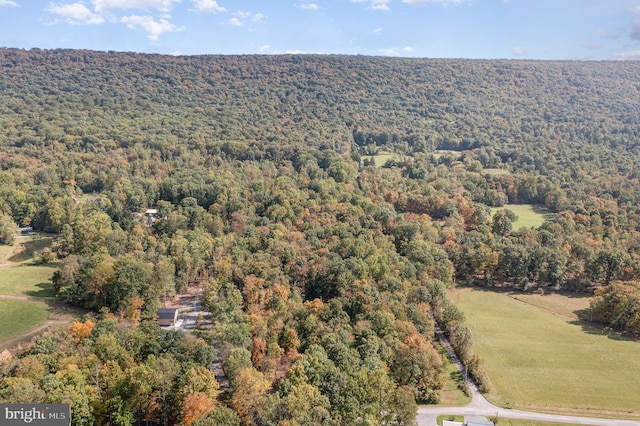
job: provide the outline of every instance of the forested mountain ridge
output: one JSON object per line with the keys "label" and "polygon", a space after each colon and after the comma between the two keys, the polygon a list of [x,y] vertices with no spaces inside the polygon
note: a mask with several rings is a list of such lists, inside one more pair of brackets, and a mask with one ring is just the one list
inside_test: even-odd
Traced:
{"label": "forested mountain ridge", "polygon": [[[96,324],[87,322],[40,342],[3,367],[0,400],[14,401],[28,389],[44,401],[60,402],[72,394],[77,424],[127,424],[139,420],[228,424],[409,424],[415,416],[415,401],[437,401],[444,378],[442,359],[431,343],[435,317],[479,380],[483,374],[461,314],[446,298],[446,289],[457,281],[532,289],[559,288],[599,292],[593,306],[596,319],[624,328],[640,330],[640,311],[622,306],[618,293],[638,298],[640,239],[638,163],[640,159],[640,63],[447,60],[305,55],[180,57],[108,52],[1,49],[0,60],[0,224],[11,222],[58,234],[53,250],[42,253],[39,260],[60,262],[53,282],[62,300],[101,312]],[[179,291],[205,275],[203,302],[213,314],[213,327],[199,331],[200,340],[164,332],[150,323],[164,291]],[[501,207],[507,203],[529,203],[548,208],[554,218],[535,229],[513,230],[514,215],[501,209],[493,214],[487,206]],[[232,384],[222,399],[209,372],[215,349]],[[379,169],[361,158],[385,150],[396,154]],[[136,213],[157,207],[159,219],[150,227]],[[173,379],[198,376],[197,385]],[[27,374],[34,364],[43,375]],[[132,379],[144,373],[148,383]],[[114,379],[102,382],[99,371]]]}
{"label": "forested mountain ridge", "polygon": [[[608,142],[612,145],[637,130],[633,126],[638,114],[638,62],[558,62],[414,59],[336,56],[204,56],[180,57],[82,51],[38,51],[2,50],[3,94],[12,96],[5,100],[3,115],[16,116],[25,105],[34,102],[44,109],[52,103],[75,105],[77,113],[101,109],[104,120],[93,136],[103,136],[121,145],[138,134],[114,127],[108,118],[124,118],[133,109],[137,113],[129,120],[147,118],[151,122],[175,133],[185,130],[166,119],[181,120],[183,126],[193,126],[185,137],[191,142],[199,136],[226,139],[259,140],[273,138],[310,142],[330,131],[349,142],[354,129],[375,133],[387,133],[418,143],[426,142],[429,149],[485,145],[500,142],[510,147],[505,131],[519,143],[547,137],[570,141]],[[155,136],[147,131],[143,138],[153,140]],[[321,133],[317,136],[307,134],[313,130]]]}

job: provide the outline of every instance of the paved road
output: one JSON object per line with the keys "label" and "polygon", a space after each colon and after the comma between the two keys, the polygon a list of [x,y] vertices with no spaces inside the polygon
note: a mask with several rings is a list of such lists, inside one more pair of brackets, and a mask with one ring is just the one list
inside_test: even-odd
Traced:
{"label": "paved road", "polygon": [[[640,421],[634,420],[621,420],[560,415],[540,413],[500,408],[488,402],[479,391],[476,385],[470,380],[466,379],[467,385],[471,391],[472,401],[467,405],[460,407],[447,407],[419,406],[417,420],[418,426],[435,426],[437,416],[445,414],[481,417],[491,417],[496,416],[504,418],[562,423],[568,423],[597,426],[640,426]],[[436,332],[442,344],[456,364],[464,378],[464,368],[440,328],[436,325]]]}

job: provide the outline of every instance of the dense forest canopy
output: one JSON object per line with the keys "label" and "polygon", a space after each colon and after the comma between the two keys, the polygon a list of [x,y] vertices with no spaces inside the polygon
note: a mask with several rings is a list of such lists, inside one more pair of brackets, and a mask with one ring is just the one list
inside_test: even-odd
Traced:
{"label": "dense forest canopy", "polygon": [[[452,60],[303,55],[261,56],[166,56],[90,51],[1,49],[0,58],[0,235],[10,237],[18,225],[56,234],[55,247],[40,254],[40,262],[60,262],[53,280],[60,299],[101,313],[94,322],[78,323],[57,338],[49,336],[4,367],[0,399],[15,402],[26,390],[56,403],[74,394],[76,423],[129,424],[136,420],[232,424],[411,424],[417,402],[437,402],[444,380],[443,360],[432,343],[435,319],[481,383],[482,365],[472,352],[471,337],[462,315],[446,296],[446,289],[457,283],[537,289],[598,290],[593,309],[598,320],[625,329],[640,330],[639,286],[640,226],[640,63]],[[178,292],[199,281],[214,322],[193,338],[164,332],[150,322],[165,291]],[[520,203],[533,204],[551,213],[541,227],[514,229],[515,216],[507,206]],[[217,381],[207,373],[214,358],[221,358],[230,384],[221,397]],[[383,167],[376,167],[365,157],[385,152],[393,154]],[[140,213],[157,208],[157,220],[149,227]],[[197,387],[174,378],[198,376]],[[36,365],[41,375],[27,374],[27,365]],[[131,380],[143,371],[150,383]],[[113,378],[107,384],[97,371]]]}

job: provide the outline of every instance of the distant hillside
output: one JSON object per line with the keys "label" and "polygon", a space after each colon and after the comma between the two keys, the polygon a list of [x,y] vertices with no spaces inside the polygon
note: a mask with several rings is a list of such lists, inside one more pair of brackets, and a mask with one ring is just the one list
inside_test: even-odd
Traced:
{"label": "distant hillside", "polygon": [[640,110],[640,62],[566,62],[417,59],[347,56],[290,55],[274,56],[202,56],[180,57],[126,53],[61,50],[45,51],[4,49],[0,51],[0,112],[3,127],[15,127],[15,133],[2,132],[0,143],[7,145],[43,144],[48,147],[63,142],[68,150],[85,150],[97,143],[109,149],[138,143],[161,144],[177,139],[194,147],[211,140],[303,142],[316,146],[330,146],[344,151],[353,141],[400,141],[429,150],[490,146],[501,151],[535,152],[543,145],[557,151],[575,143],[603,144],[610,147],[638,148],[639,129],[636,123]]}

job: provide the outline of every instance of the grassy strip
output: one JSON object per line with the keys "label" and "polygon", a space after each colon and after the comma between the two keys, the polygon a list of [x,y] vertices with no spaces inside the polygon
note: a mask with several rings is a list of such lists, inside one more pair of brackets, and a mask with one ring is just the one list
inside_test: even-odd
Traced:
{"label": "grassy strip", "polygon": [[446,363],[445,369],[446,381],[441,393],[441,398],[438,405],[445,406],[460,406],[465,405],[471,402],[471,398],[464,393],[461,389],[461,387],[464,382],[462,377],[455,364],[449,360],[446,352],[443,347],[438,347],[440,353],[443,359]]}
{"label": "grassy strip", "polygon": [[436,421],[438,425],[442,425],[443,421],[443,420],[460,422],[464,422],[464,416],[456,415],[441,415],[437,417]]}
{"label": "grassy strip", "polygon": [[461,154],[461,151],[447,150],[436,150],[431,154],[435,157],[433,158],[439,159],[443,156],[445,155],[458,156]]}
{"label": "grassy strip", "polygon": [[370,156],[363,156],[362,158],[363,162],[365,159],[369,160],[373,159],[376,167],[383,167],[388,160],[393,159],[398,157],[394,154],[384,153],[385,154],[381,154]]}
{"label": "grassy strip", "polygon": [[55,293],[51,279],[53,274],[58,268],[47,266],[40,266],[26,265],[24,266],[18,266],[4,267],[0,268],[0,294],[18,296],[25,296],[49,298],[55,297]]}
{"label": "grassy strip", "polygon": [[[578,411],[593,415],[599,412],[640,415],[640,360],[638,353],[640,342],[623,338],[577,320],[553,314],[547,310],[515,300],[508,295],[472,289],[455,290],[452,296],[467,318],[466,323],[473,333],[474,350],[483,360],[488,374],[500,398],[496,403],[524,409],[546,411]],[[566,304],[573,304],[575,300],[566,297]]]}
{"label": "grassy strip", "polygon": [[571,319],[578,320],[578,312],[589,308],[590,298],[582,295],[567,295],[552,293],[542,295],[535,293],[513,293],[509,295],[512,298],[553,313],[557,315],[564,316]]}
{"label": "grassy strip", "polygon": [[527,420],[507,419],[499,418],[496,426],[580,426],[577,424],[568,423],[546,422],[533,421]]}
{"label": "grassy strip", "polygon": [[31,329],[45,322],[49,315],[50,309],[45,303],[16,300],[0,299],[0,322],[3,326],[0,329],[0,341],[3,341],[14,336],[27,332]]}
{"label": "grassy strip", "polygon": [[18,240],[16,237],[16,239],[12,245],[4,245],[0,244],[0,262],[4,262],[9,260],[8,259],[14,252],[15,251],[18,244]]}
{"label": "grassy strip", "polygon": [[496,176],[501,175],[511,175],[510,171],[505,169],[491,168],[484,168],[486,169],[482,169],[482,173],[485,174]]}

